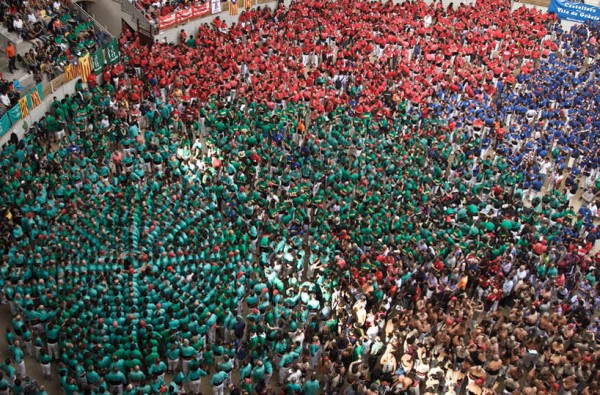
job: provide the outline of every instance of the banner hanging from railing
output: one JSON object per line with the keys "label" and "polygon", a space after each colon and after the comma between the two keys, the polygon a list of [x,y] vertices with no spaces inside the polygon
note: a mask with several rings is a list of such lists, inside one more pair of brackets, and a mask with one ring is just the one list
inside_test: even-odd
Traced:
{"label": "banner hanging from railing", "polygon": [[43,86],[40,82],[38,85],[19,99],[18,103],[6,112],[0,119],[0,137],[4,136],[12,127],[15,124],[20,120],[28,115],[30,111],[40,105],[43,97]]}
{"label": "banner hanging from railing", "polygon": [[229,15],[233,16],[238,14],[238,1],[236,0],[229,0]]}
{"label": "banner hanging from railing", "polygon": [[29,96],[28,97],[30,98],[31,102],[31,108],[34,108],[41,104],[41,102],[43,95],[43,88],[41,84],[39,84],[37,90],[31,92]]}
{"label": "banner hanging from railing", "polygon": [[218,14],[222,12],[221,1],[222,0],[211,0],[211,14]]}
{"label": "banner hanging from railing", "polygon": [[567,20],[577,22],[584,22],[588,20],[596,21],[600,21],[600,7],[583,3],[583,2],[560,0],[551,0],[547,12],[554,13],[562,20]]}
{"label": "banner hanging from railing", "polygon": [[8,113],[5,113],[0,119],[0,137],[4,135],[11,128],[12,124],[9,118]]}
{"label": "banner hanging from railing", "polygon": [[18,103],[20,110],[20,114],[21,112],[20,118],[23,118],[27,116],[29,112],[28,99],[28,95],[24,96],[25,97],[20,98]]}
{"label": "banner hanging from railing", "polygon": [[118,63],[119,59],[119,51],[118,42],[116,38],[115,38],[105,46],[105,63],[108,64],[112,65]]}
{"label": "banner hanging from railing", "polygon": [[8,110],[8,115],[10,120],[12,124],[14,124],[21,119],[21,109],[19,104],[16,105]]}
{"label": "banner hanging from railing", "polygon": [[[206,2],[200,5],[196,5],[180,11],[174,12],[162,17],[158,18],[158,24],[159,30],[163,31],[173,27],[180,24],[184,24],[191,20],[203,17],[211,13],[211,3]],[[220,8],[220,1],[219,3],[219,10]]]}
{"label": "banner hanging from railing", "polygon": [[68,63],[64,68],[65,78],[68,82],[69,81],[73,79],[77,76],[78,69],[71,63]]}
{"label": "banner hanging from railing", "polygon": [[92,67],[90,55],[89,53],[81,57],[79,57],[78,63],[79,73],[83,82],[87,84],[88,78],[88,77],[92,71]]}
{"label": "banner hanging from railing", "polygon": [[158,20],[158,24],[159,30],[166,30],[176,25],[177,23],[177,18],[175,13],[172,13],[165,16],[160,17]]}
{"label": "banner hanging from railing", "polygon": [[182,24],[189,20],[193,18],[193,8],[191,7],[186,9],[175,12],[176,16],[177,24]]}
{"label": "banner hanging from railing", "polygon": [[[100,74],[105,64],[109,63],[109,59],[114,62],[118,62],[118,43],[116,39],[105,47],[107,56],[105,62],[105,58],[103,49],[99,49],[92,54],[87,54],[76,59],[74,63],[70,63],[64,67],[64,81],[71,81],[79,76],[83,82],[87,82],[88,77],[91,73]],[[15,123],[24,118],[28,115],[30,111],[40,105],[43,99],[43,86],[41,83],[25,95],[20,98],[18,104],[9,109],[0,119],[0,138],[11,129]]]}
{"label": "banner hanging from railing", "polygon": [[91,56],[92,69],[95,74],[99,74],[101,73],[103,69],[105,64],[103,52],[101,48],[94,52]]}
{"label": "banner hanging from railing", "polygon": [[191,18],[195,19],[203,17],[210,14],[211,13],[210,4],[207,2],[200,5],[196,5],[192,7],[193,11],[193,17]]}

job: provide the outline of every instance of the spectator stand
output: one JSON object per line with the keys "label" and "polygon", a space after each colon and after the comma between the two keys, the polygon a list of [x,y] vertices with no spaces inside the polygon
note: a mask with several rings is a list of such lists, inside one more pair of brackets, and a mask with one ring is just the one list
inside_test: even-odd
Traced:
{"label": "spectator stand", "polygon": [[72,5],[79,15],[88,20],[93,22],[95,27],[95,38],[97,42],[100,46],[103,46],[115,37],[106,27],[102,25],[91,15],[83,8],[77,3],[73,3]]}
{"label": "spectator stand", "polygon": [[[50,6],[45,6],[41,3],[30,3],[26,6],[22,4],[11,7],[5,13],[2,32],[6,39],[15,43],[17,47],[17,67],[32,75],[35,82],[48,81],[57,76],[74,56],[80,56],[86,52],[94,52],[96,48],[105,44],[113,38],[108,31],[100,25],[78,5],[57,1]],[[19,28],[16,21],[21,21]],[[26,84],[20,83],[25,86],[34,84]]]}
{"label": "spectator stand", "polygon": [[[70,89],[62,89],[66,84],[74,80],[86,83],[90,86],[95,85],[96,77],[106,65],[115,65],[119,60],[119,52],[117,40],[113,39],[104,46],[91,53],[88,52],[81,57],[75,58],[66,65],[63,72],[52,79],[43,83],[39,83],[23,93],[17,102],[2,113],[0,119],[0,145],[7,141],[12,131],[24,125],[25,121],[30,123],[40,118],[42,113],[37,112],[37,107],[44,108],[42,100],[51,95],[61,95],[56,91],[64,93]],[[23,130],[16,130],[16,133],[23,133]]]}
{"label": "spectator stand", "polygon": [[158,33],[156,22],[152,18],[142,7],[138,7],[136,3],[129,0],[117,0],[121,5],[121,10],[126,13],[132,15],[137,23],[137,28],[147,35],[152,36]]}
{"label": "spectator stand", "polygon": [[[61,2],[61,6],[53,10],[46,8],[11,9],[4,19],[4,24],[0,27],[3,49],[10,40],[17,48],[17,69],[10,73],[7,55],[0,57],[0,93],[8,96],[0,106],[0,136],[5,134],[38,105],[38,100],[42,100],[46,95],[54,92],[67,82],[74,78],[76,74],[80,74],[78,60],[90,54],[90,66],[93,58],[98,63],[104,64],[103,48],[114,39],[113,35],[77,4],[71,4],[68,8]],[[43,30],[43,34],[39,35],[18,34],[9,22],[18,16],[23,20],[27,19],[25,26],[26,32],[32,32],[34,24]],[[34,91],[39,93],[39,98],[31,99],[31,95]],[[71,73],[65,73],[69,67]],[[18,100],[22,100],[21,106]]]}
{"label": "spectator stand", "polygon": [[[134,13],[129,8],[135,8],[144,18],[150,24],[150,28],[146,29],[153,35],[162,34],[171,29],[186,26],[192,21],[212,15],[230,13],[230,1],[220,2],[220,7],[215,7],[212,1],[189,1],[185,2],[177,1],[170,1],[161,6],[158,2],[154,2],[146,0],[128,1],[124,0],[120,2],[125,5],[121,8],[128,13]],[[245,8],[263,5],[274,2],[271,0],[249,0],[244,2],[240,3],[240,11]],[[138,28],[145,28],[141,24]],[[237,15],[236,12],[230,15]]]}
{"label": "spectator stand", "polygon": [[[35,83],[32,75],[27,72],[26,68],[21,67],[11,73],[8,64],[8,59],[4,53],[0,58],[0,91],[13,85],[17,81],[20,86],[24,87],[24,89],[28,89],[35,85]],[[12,42],[15,46],[18,55],[27,53],[32,47],[31,43],[22,39],[22,38],[10,31],[2,24],[0,24],[0,45],[2,49],[6,48],[8,42]]]}
{"label": "spectator stand", "polygon": [[197,7],[210,6],[209,1],[169,1],[165,2],[146,0],[132,0],[137,9],[144,13],[149,20],[155,23],[159,23],[162,18],[167,17],[172,17],[176,18],[177,13],[183,11],[187,16],[187,11],[190,11]]}

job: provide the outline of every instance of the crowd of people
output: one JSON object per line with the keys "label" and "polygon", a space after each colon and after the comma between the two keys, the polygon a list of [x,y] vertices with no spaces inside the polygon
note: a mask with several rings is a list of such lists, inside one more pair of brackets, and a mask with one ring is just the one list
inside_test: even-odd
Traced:
{"label": "crowd of people", "polygon": [[95,52],[99,48],[108,42],[108,36],[106,32],[97,28],[92,20],[87,19],[71,6],[70,2],[65,0],[44,1],[18,1],[10,3],[3,16],[3,22],[7,29],[23,39],[32,43],[32,48],[22,53],[15,53],[16,62],[10,67],[10,72],[22,67],[35,77],[39,83],[45,78],[52,79],[63,72],[64,67],[76,57]]}
{"label": "crowd of people", "polygon": [[24,354],[34,355],[47,377],[57,372],[65,394],[142,394],[161,393],[302,394],[594,394],[600,386],[598,265],[598,202],[600,198],[597,77],[599,24],[591,22],[564,32],[553,16],[522,7],[513,13],[505,2],[496,0],[446,8],[421,2],[392,3],[306,0],[272,11],[260,8],[241,14],[239,22],[230,26],[218,19],[182,42],[142,46],[137,36],[126,33],[120,39],[123,62],[105,69],[100,83],[77,84],[76,94],[52,101],[51,110],[19,141],[6,144],[0,154],[1,285],[13,315],[12,329],[6,335],[11,355],[1,366],[0,392],[19,385],[27,373]]}

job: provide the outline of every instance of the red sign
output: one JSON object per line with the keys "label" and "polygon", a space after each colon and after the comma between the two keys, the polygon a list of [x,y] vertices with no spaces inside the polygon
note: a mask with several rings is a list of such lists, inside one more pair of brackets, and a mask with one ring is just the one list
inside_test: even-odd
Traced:
{"label": "red sign", "polygon": [[210,3],[207,2],[197,6],[193,6],[189,8],[179,11],[170,14],[159,18],[158,23],[159,30],[165,30],[179,24],[183,24],[191,20],[206,16],[210,14]]}
{"label": "red sign", "polygon": [[161,30],[165,30],[170,28],[176,25],[177,24],[177,20],[175,12],[171,14],[167,15],[159,18],[158,23],[159,29]]}
{"label": "red sign", "polygon": [[177,18],[177,24],[181,24],[185,23],[192,18],[193,14],[192,8],[189,8],[176,12]]}
{"label": "red sign", "polygon": [[210,6],[209,2],[207,2],[200,5],[191,7],[193,8],[193,18],[199,18],[207,15],[210,14]]}

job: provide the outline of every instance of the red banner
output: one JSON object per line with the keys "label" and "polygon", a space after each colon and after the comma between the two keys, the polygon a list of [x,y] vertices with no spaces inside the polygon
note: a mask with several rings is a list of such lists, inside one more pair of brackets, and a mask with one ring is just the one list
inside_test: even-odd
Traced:
{"label": "red banner", "polygon": [[181,24],[185,23],[192,18],[193,12],[192,8],[188,8],[177,12],[176,13],[177,24]]}
{"label": "red banner", "polygon": [[191,20],[205,16],[210,14],[210,3],[207,2],[201,5],[195,6],[176,12],[170,14],[159,18],[158,23],[159,30],[165,30],[170,28],[179,24],[183,24]]}
{"label": "red banner", "polygon": [[158,25],[160,30],[165,30],[170,28],[176,25],[177,24],[177,20],[175,12],[171,14],[167,15],[159,18]]}
{"label": "red banner", "polygon": [[210,4],[211,3],[207,2],[200,5],[191,7],[193,8],[193,18],[197,18],[205,16],[209,14],[210,14]]}

